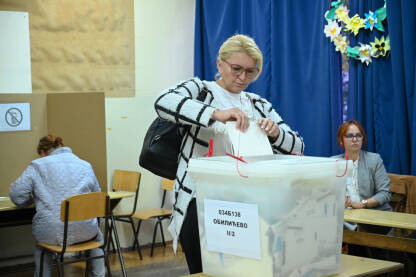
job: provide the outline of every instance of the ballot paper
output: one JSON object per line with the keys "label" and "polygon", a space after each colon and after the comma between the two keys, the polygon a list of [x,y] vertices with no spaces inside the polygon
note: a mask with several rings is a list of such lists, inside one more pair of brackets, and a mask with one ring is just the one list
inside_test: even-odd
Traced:
{"label": "ballot paper", "polygon": [[269,155],[273,153],[270,143],[266,134],[258,125],[256,121],[250,121],[249,127],[244,133],[236,128],[236,122],[227,122],[226,125],[227,132],[231,142],[234,153],[233,155],[246,156]]}

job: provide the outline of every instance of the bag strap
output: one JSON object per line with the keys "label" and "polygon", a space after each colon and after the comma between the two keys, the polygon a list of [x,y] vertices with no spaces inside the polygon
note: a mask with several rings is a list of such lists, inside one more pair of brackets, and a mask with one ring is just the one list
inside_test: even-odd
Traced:
{"label": "bag strap", "polygon": [[[203,86],[196,99],[199,101],[204,102],[206,99],[209,92],[212,96],[212,92],[209,90],[203,80],[202,82]],[[184,128],[183,129],[183,134],[180,135],[182,136],[189,132],[191,128],[191,125],[185,125],[180,127]],[[198,129],[201,127],[197,127]]]}
{"label": "bag strap", "polygon": [[203,102],[205,101],[208,94],[209,93],[213,93],[209,90],[203,80],[202,82],[203,86],[197,97],[197,100]]}

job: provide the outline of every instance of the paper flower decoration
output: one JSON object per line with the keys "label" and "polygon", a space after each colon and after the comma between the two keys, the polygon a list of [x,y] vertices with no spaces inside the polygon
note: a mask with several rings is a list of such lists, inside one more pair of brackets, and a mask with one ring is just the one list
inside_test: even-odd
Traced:
{"label": "paper flower decoration", "polygon": [[347,6],[341,5],[343,6],[339,6],[335,11],[335,13],[337,17],[340,21],[345,22],[349,21],[349,15],[348,17],[349,10],[345,7]]}
{"label": "paper flower decoration", "polygon": [[350,12],[342,1],[334,1],[330,0],[330,9],[325,12],[325,17],[328,23],[325,25],[324,30],[325,35],[331,40],[335,47],[335,50],[347,55],[350,58],[358,60],[367,65],[372,62],[373,58],[384,56],[390,51],[390,44],[389,37],[384,38],[383,35],[379,40],[376,36],[374,41],[369,44],[359,42],[359,46],[350,46],[348,42],[348,35],[352,33],[356,36],[361,29],[371,31],[375,29],[381,32],[385,32],[382,22],[387,18],[386,3],[374,12],[370,11],[365,14],[365,19],[360,18],[358,14],[355,14],[351,19],[348,14]]}
{"label": "paper flower decoration", "polygon": [[388,51],[390,51],[390,42],[388,37],[387,37],[386,41],[383,35],[380,39],[380,40],[376,37],[374,42],[370,43],[372,48],[373,56],[374,57],[385,56]]}
{"label": "paper flower decoration", "polygon": [[357,49],[360,51],[359,56],[359,58],[362,63],[366,63],[367,67],[372,60],[371,57],[372,52],[372,48],[370,45],[366,44],[364,44],[360,43],[360,47]]}
{"label": "paper flower decoration", "polygon": [[348,21],[346,23],[346,30],[349,30],[354,33],[355,37],[358,34],[359,30],[365,26],[364,21],[362,18],[360,18],[358,14],[356,14]]}
{"label": "paper flower decoration", "polygon": [[366,17],[364,21],[365,23],[365,29],[370,29],[372,31],[374,27],[379,28],[377,16],[377,10],[374,14],[372,11],[369,11],[369,13],[365,13],[365,17]]}
{"label": "paper flower decoration", "polygon": [[336,51],[338,51],[344,54],[345,53],[346,53],[347,46],[346,37],[344,36],[336,36],[334,39],[334,43],[336,47]]}
{"label": "paper flower decoration", "polygon": [[324,32],[326,36],[326,37],[330,37],[331,41],[333,41],[334,37],[338,36],[340,34],[341,28],[336,21],[334,21],[330,20],[326,26],[324,28]]}

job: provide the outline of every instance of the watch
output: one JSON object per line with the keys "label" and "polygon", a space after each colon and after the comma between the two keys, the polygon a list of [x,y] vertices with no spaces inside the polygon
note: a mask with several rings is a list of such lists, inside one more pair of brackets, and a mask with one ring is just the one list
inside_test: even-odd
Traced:
{"label": "watch", "polygon": [[368,200],[361,200],[361,202],[364,206],[364,208],[368,208],[367,207]]}

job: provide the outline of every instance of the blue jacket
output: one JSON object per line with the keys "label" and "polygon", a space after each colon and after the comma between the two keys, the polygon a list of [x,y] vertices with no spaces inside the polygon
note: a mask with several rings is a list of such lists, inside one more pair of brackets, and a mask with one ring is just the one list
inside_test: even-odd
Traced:
{"label": "blue jacket", "polygon": [[[32,221],[32,232],[35,238],[39,242],[53,244],[62,244],[64,224],[60,219],[61,207],[61,203],[64,199],[77,194],[100,191],[97,179],[90,164],[74,155],[69,147],[60,147],[51,152],[50,155],[32,161],[22,174],[11,186],[9,194],[10,198],[17,206],[26,207],[35,202],[36,212]],[[98,232],[98,228],[97,219],[71,222],[70,225],[68,240],[69,244],[89,240],[95,237]]]}

